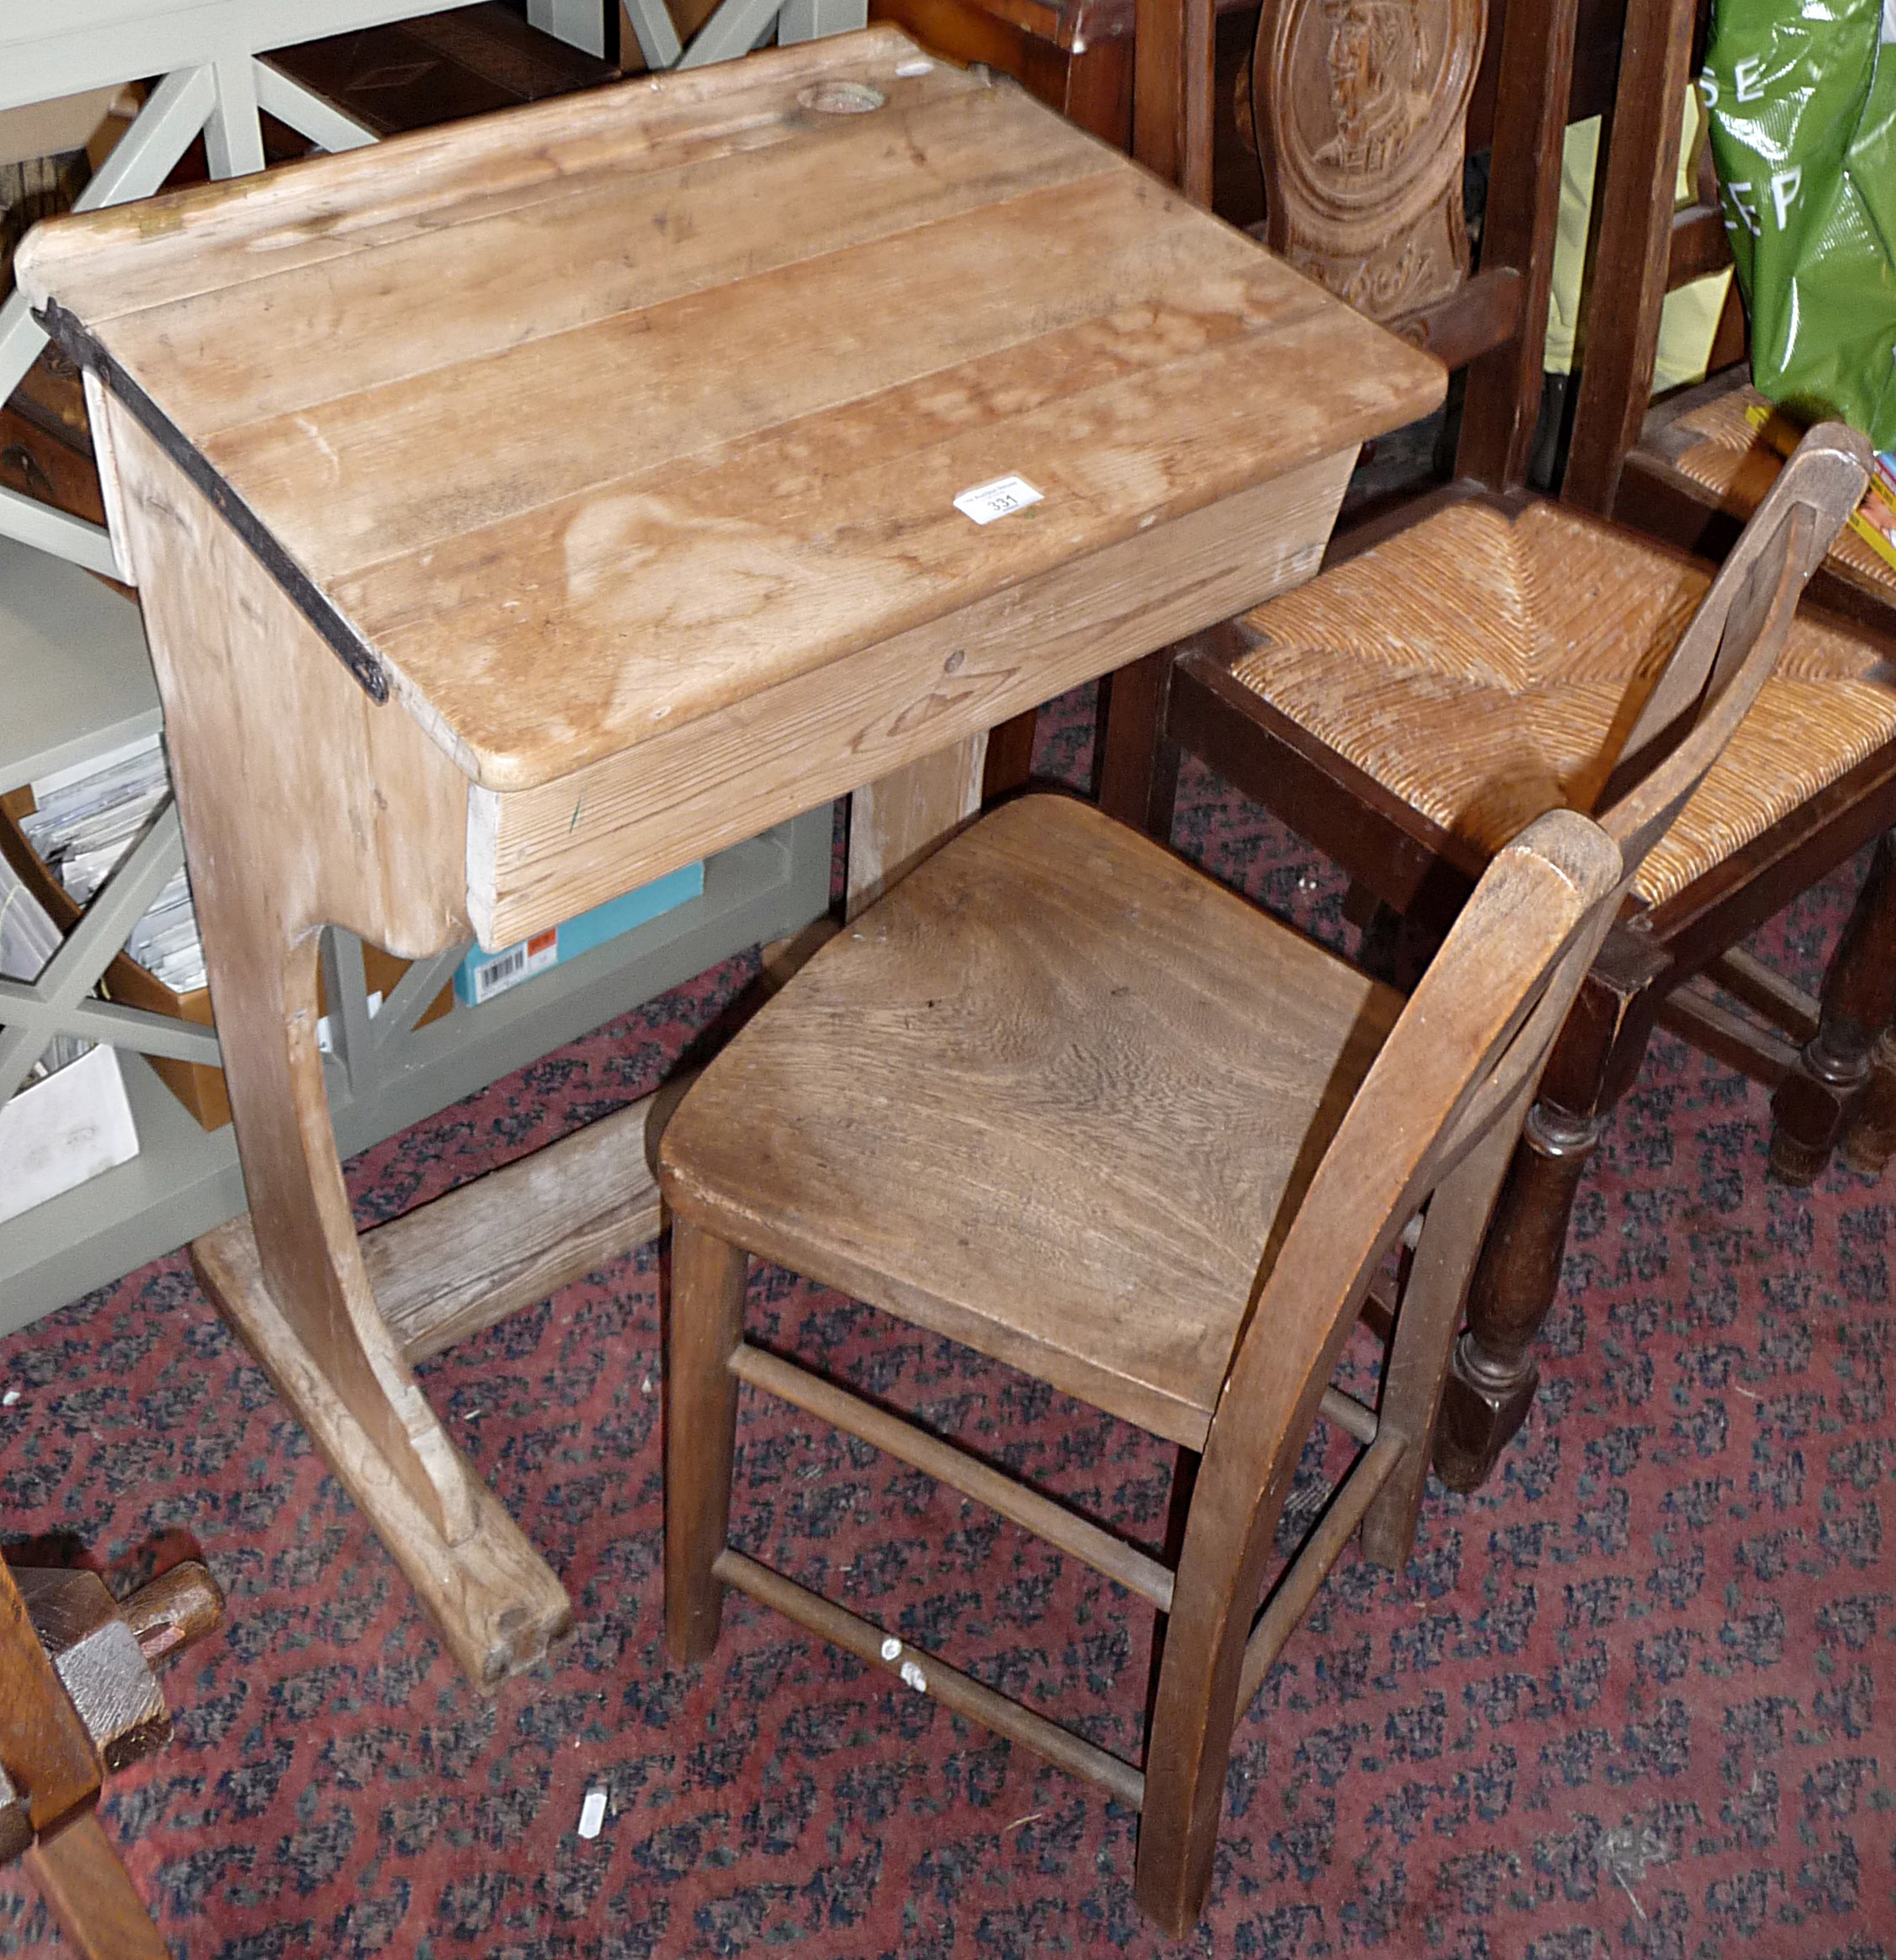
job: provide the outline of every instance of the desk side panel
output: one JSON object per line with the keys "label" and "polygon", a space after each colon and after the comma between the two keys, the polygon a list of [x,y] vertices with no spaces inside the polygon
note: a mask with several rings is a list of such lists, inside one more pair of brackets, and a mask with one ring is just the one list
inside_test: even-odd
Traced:
{"label": "desk side panel", "polygon": [[146,633],[159,684],[194,890],[266,862],[271,868],[271,906],[292,933],[335,923],[406,959],[426,956],[467,935],[460,871],[465,818],[466,778],[399,705],[373,704],[327,644],[121,402],[95,385],[91,398],[104,401],[119,527],[141,582]]}
{"label": "desk side panel", "polygon": [[[428,1408],[379,1310],[363,1267],[331,1125],[317,1035],[317,929],[337,923],[409,958],[433,953],[465,933],[458,850],[465,821],[465,780],[400,709],[371,704],[237,535],[115,396],[108,396],[108,420],[159,689],[224,1066],[267,1294],[286,1331],[349,1416],[374,1467],[367,1481],[390,1488],[441,1550],[507,1537],[491,1503]],[[549,1575],[544,1611],[527,1618],[535,1653],[569,1609]],[[482,1678],[516,1650],[504,1641],[471,1643]],[[507,1559],[533,1555],[509,1539]]]}
{"label": "desk side panel", "polygon": [[1356,453],[1354,445],[1281,477],[1166,523],[859,654],[839,660],[543,788],[509,794],[470,789],[468,834],[468,912],[484,945],[503,946],[670,869],[912,762],[1309,577],[1320,564]]}

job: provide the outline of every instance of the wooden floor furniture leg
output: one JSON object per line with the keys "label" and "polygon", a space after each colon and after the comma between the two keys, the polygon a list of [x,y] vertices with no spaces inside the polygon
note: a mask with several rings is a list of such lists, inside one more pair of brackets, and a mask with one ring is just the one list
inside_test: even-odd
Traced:
{"label": "wooden floor furniture leg", "polygon": [[747,1256],[743,1250],[679,1219],[673,1227],[666,1378],[666,1620],[667,1648],[677,1660],[693,1663],[709,1657],[718,1641],[725,1586],[713,1570],[727,1542],[735,1443],[737,1378],[729,1366],[742,1339]]}
{"label": "wooden floor furniture leg", "polygon": [[171,1952],[127,1873],[116,1849],[99,1824],[96,1812],[88,1810],[54,1834],[41,1839],[25,1856],[25,1862],[61,1925],[75,1960],[171,1960]]}
{"label": "wooden floor furniture leg", "polygon": [[1896,1148],[1896,1031],[1887,1028],[1878,1034],[1870,1053],[1870,1078],[1846,1132],[1842,1147],[1846,1161],[1855,1171],[1872,1177],[1881,1177]]}
{"label": "wooden floor furniture leg", "polygon": [[1118,821],[1145,831],[1162,843],[1170,844],[1179,766],[1179,750],[1166,734],[1170,690],[1178,655],[1176,646],[1166,646],[1108,675],[1102,683],[1097,736],[1096,790],[1100,807]]}
{"label": "wooden floor furniture leg", "polygon": [[[1896,1012],[1896,847],[1888,832],[1879,838],[1861,890],[1826,971],[1821,992],[1819,1030],[1803,1047],[1772,1099],[1771,1170],[1794,1187],[1809,1185],[1821,1173],[1856,1110],[1869,1097],[1873,1078],[1872,1051]],[[1888,1121],[1880,1112],[1856,1153],[1881,1168],[1875,1139]]]}
{"label": "wooden floor furniture leg", "polygon": [[1471,1490],[1485,1480],[1501,1450],[1523,1423],[1538,1385],[1533,1349],[1559,1286],[1568,1230],[1580,1182],[1600,1136],[1599,1114],[1577,1115],[1543,1101],[1532,1108],[1501,1192],[1488,1240],[1473,1278],[1468,1304],[1468,1325],[1457,1345],[1433,1448],[1436,1472],[1452,1490]]}
{"label": "wooden floor furniture leg", "polygon": [[1031,777],[1038,714],[1037,709],[1013,716],[989,732],[984,768],[983,800],[989,803],[1024,787]]}
{"label": "wooden floor furniture leg", "polygon": [[1359,1542],[1363,1556],[1392,1571],[1402,1571],[1412,1553],[1430,1466],[1430,1449],[1448,1377],[1455,1329],[1468,1288],[1471,1265],[1481,1246],[1498,1176],[1511,1154],[1516,1119],[1499,1123],[1491,1137],[1431,1197],[1404,1286],[1379,1405],[1378,1435],[1401,1438],[1405,1452],[1363,1514]]}
{"label": "wooden floor furniture leg", "polygon": [[882,895],[980,811],[983,794],[987,736],[980,733],[928,756],[855,791],[849,804],[847,918],[852,918]]}
{"label": "wooden floor furniture leg", "polygon": [[1604,1118],[1637,1070],[1660,1002],[1655,981],[1664,965],[1627,935],[1615,932],[1583,984],[1513,1153],[1468,1288],[1467,1327],[1456,1347],[1434,1437],[1435,1473],[1453,1490],[1471,1491],[1484,1481],[1531,1408],[1539,1378],[1533,1351],[1559,1286],[1573,1208],[1587,1163],[1597,1145]]}
{"label": "wooden floor furniture leg", "polygon": [[329,1118],[316,1032],[319,929],[337,923],[408,959],[428,957],[465,938],[465,779],[406,714],[378,707],[177,465],[114,401],[109,404],[109,481],[123,498],[119,531],[139,575],[247,1194],[253,1241],[215,1235],[196,1250],[206,1288],[258,1357],[410,1579],[459,1664],[485,1687],[534,1662],[571,1624],[571,1606],[554,1575],[447,1437],[378,1306],[358,1243]]}

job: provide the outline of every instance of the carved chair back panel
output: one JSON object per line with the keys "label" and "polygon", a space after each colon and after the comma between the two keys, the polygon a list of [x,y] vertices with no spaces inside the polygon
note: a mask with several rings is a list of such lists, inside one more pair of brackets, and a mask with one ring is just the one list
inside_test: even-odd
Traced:
{"label": "carved chair back panel", "polygon": [[1467,279],[1470,257],[1462,199],[1467,111],[1481,61],[1486,0],[1267,0],[1261,14],[1252,74],[1253,114],[1266,183],[1267,240],[1272,248],[1358,311],[1385,323],[1447,297]]}

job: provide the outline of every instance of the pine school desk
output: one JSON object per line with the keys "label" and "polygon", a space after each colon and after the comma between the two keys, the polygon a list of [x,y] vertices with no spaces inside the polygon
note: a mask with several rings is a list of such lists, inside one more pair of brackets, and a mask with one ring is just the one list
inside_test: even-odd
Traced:
{"label": "pine school desk", "polygon": [[140,590],[157,672],[251,1211],[194,1248],[199,1273],[405,1571],[460,1665],[488,1688],[538,1659],[572,1619],[561,1584],[449,1438],[411,1364],[657,1232],[641,1104],[358,1239],[329,1125],[316,1029],[319,932],[333,924],[412,959],[473,937],[496,949],[840,794],[858,790],[859,884],[873,893],[969,812],[986,730],[1012,714],[1252,604],[1316,570],[1359,443],[1435,406],[1444,372],[1009,84],[931,60],[894,29],[878,29],[602,90],[40,228],[16,260],[20,288],[86,374],[115,540]]}

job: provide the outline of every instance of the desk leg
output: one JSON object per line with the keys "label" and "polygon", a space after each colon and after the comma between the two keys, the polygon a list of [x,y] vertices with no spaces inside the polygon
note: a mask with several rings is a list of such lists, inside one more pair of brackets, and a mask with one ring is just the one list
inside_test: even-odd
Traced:
{"label": "desk leg", "polygon": [[897,770],[852,794],[849,814],[847,917],[852,919],[933,853],[980,810],[988,736],[982,732]]}
{"label": "desk leg", "polygon": [[285,991],[274,1000],[257,981],[234,988],[233,969],[244,965],[241,923],[203,904],[208,948],[220,946],[212,975],[226,1073],[243,1152],[252,1213],[194,1243],[194,1262],[204,1288],[263,1368],[407,1577],[458,1663],[484,1689],[532,1665],[571,1626],[571,1604],[555,1577],[500,1503],[452,1443],[420,1389],[372,1289],[351,1217],[330,1124],[316,1038],[316,933],[307,933],[287,951]]}
{"label": "desk leg", "polygon": [[571,1606],[554,1575],[448,1438],[380,1308],[355,1232],[332,1129],[316,1037],[319,930],[335,922],[410,958],[428,956],[465,937],[466,780],[397,704],[375,705],[199,491],[109,392],[101,389],[108,454],[166,714],[167,741],[251,1214],[193,1248],[205,1288],[259,1359],[415,1587],[459,1663],[484,1687],[532,1663],[571,1625]]}

